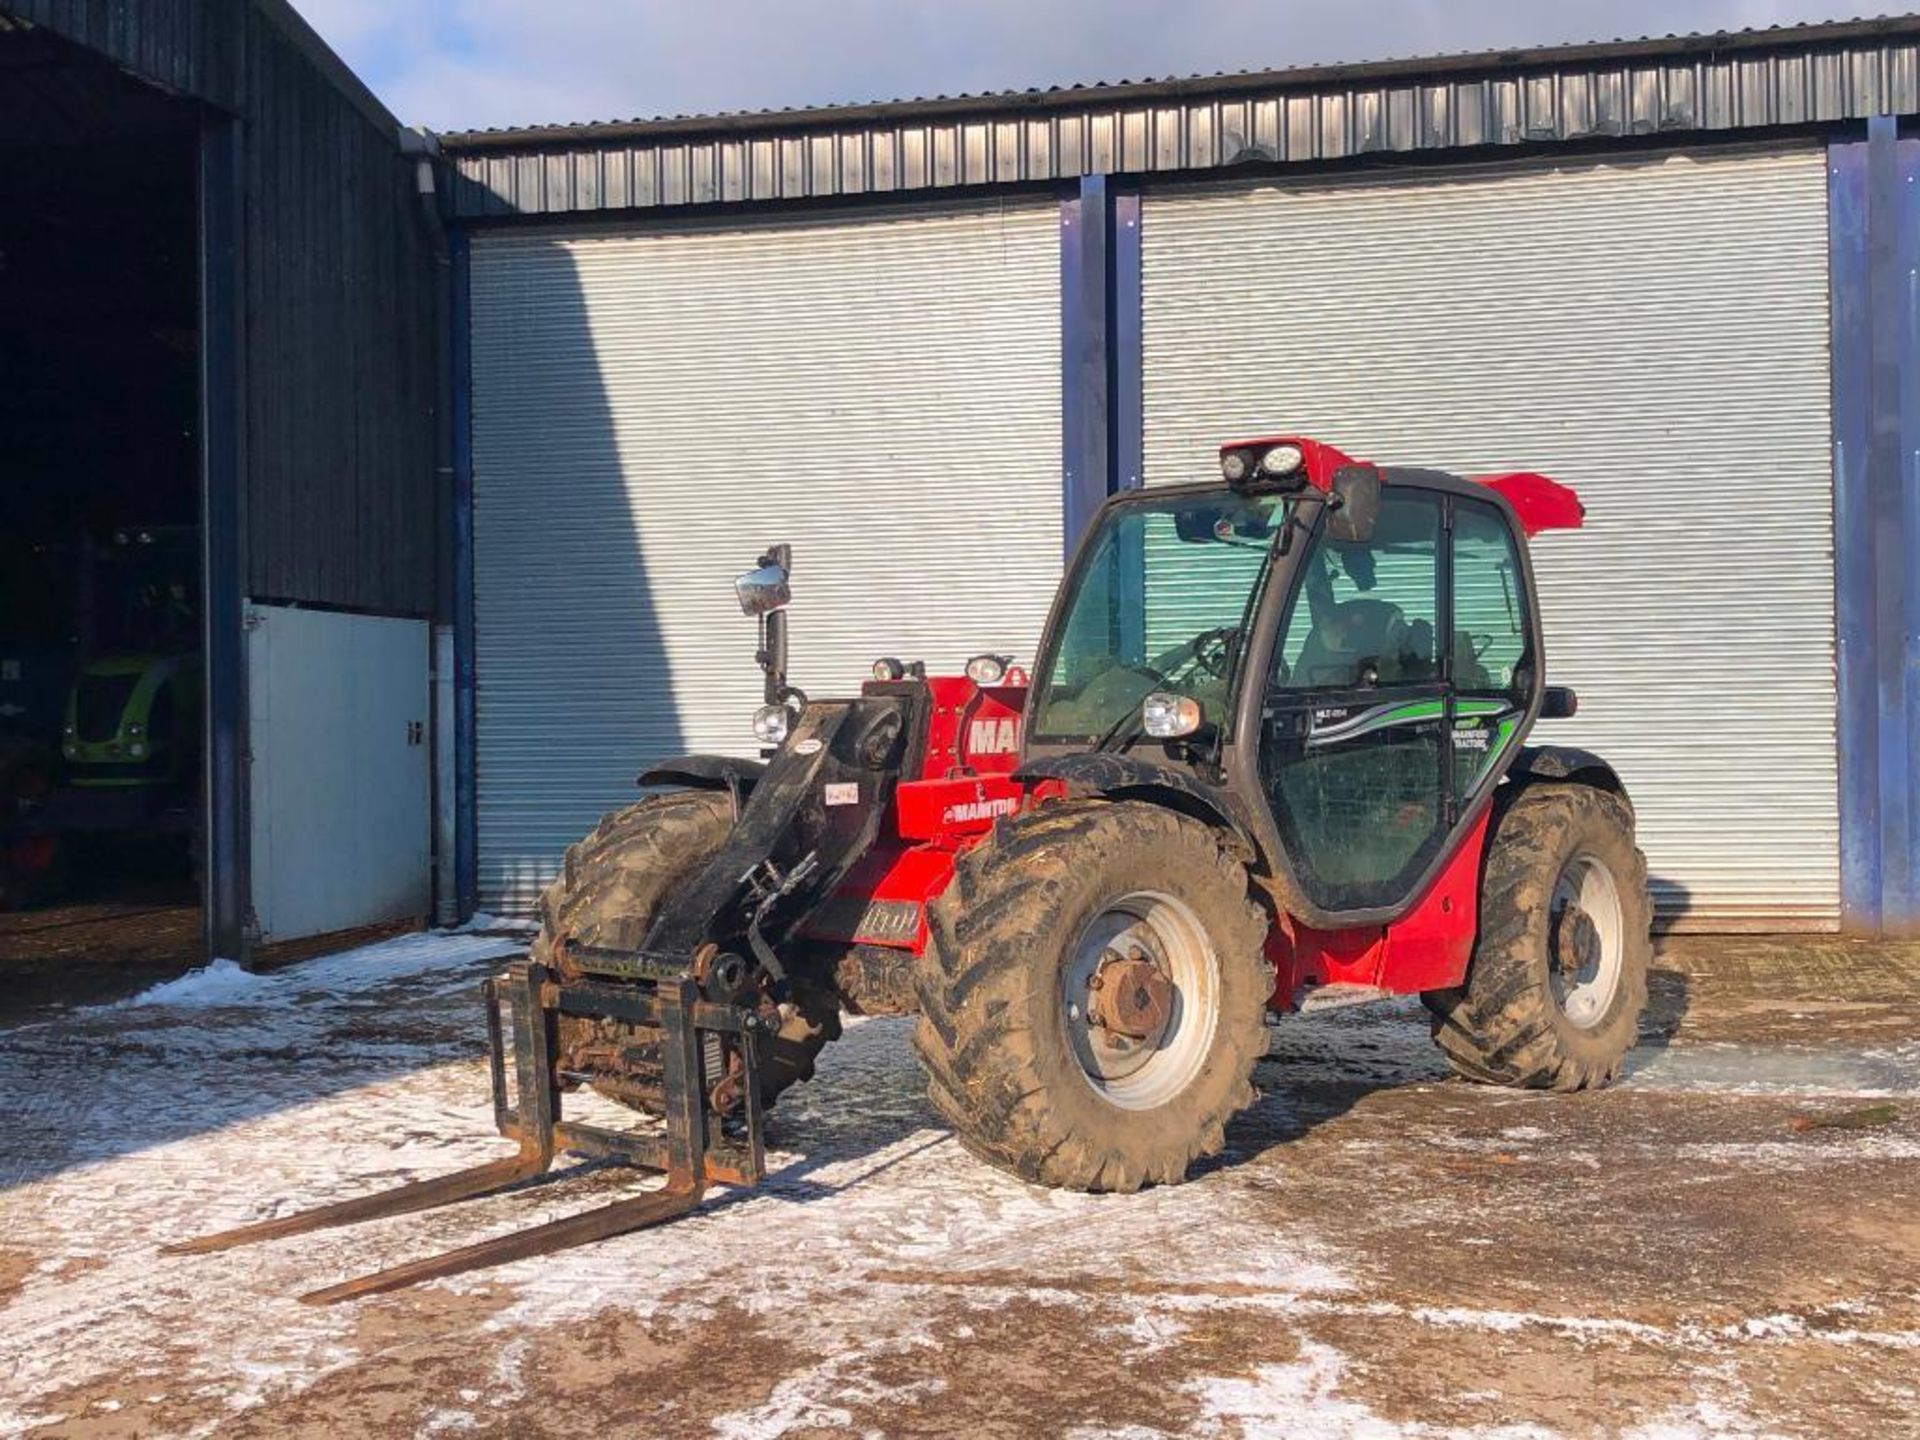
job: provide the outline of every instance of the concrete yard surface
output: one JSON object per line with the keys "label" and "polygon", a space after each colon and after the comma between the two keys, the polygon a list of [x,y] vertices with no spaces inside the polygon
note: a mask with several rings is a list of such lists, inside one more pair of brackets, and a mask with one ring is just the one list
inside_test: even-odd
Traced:
{"label": "concrete yard surface", "polygon": [[352,1305],[316,1309],[292,1298],[317,1285],[601,1203],[641,1182],[611,1170],[435,1211],[224,1254],[163,1258],[157,1247],[194,1234],[494,1157],[475,982],[523,943],[512,933],[410,936],[263,976],[205,973],[116,1005],[45,1013],[0,1032],[0,1436],[423,1435],[1162,1437],[1920,1436],[1920,949],[1820,939],[1672,940],[1663,950],[1646,1037],[1626,1081],[1603,1093],[1561,1097],[1485,1089],[1448,1078],[1414,1001],[1336,1012],[1276,1025],[1257,1106],[1229,1131],[1231,1150],[1185,1185],[1119,1198],[1047,1192],[970,1158],[926,1106],[905,1020],[858,1022],[771,1116],[776,1172],[756,1193],[715,1195],[704,1212],[666,1228]]}

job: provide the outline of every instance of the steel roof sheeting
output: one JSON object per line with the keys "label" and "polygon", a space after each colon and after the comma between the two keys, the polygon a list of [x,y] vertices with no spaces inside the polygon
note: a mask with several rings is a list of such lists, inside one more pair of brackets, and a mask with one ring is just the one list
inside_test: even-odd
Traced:
{"label": "steel roof sheeting", "polygon": [[1334,162],[1368,156],[1550,144],[1641,136],[1736,133],[1920,112],[1920,16],[1895,19],[1474,55],[811,110],[456,134],[444,138],[459,175],[452,200],[458,217],[475,218],[774,201],[1053,181],[1094,173],[1202,172],[1241,164]]}
{"label": "steel roof sheeting", "polygon": [[368,121],[389,135],[399,129],[398,122],[287,0],[32,0],[0,0],[0,26],[7,18],[57,34],[107,58],[148,82],[234,110],[245,110],[260,94],[249,82],[247,17],[258,15]]}

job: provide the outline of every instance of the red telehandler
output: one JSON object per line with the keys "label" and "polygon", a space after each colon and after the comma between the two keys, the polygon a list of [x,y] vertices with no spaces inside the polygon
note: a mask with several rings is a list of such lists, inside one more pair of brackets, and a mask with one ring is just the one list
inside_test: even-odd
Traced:
{"label": "red telehandler", "polygon": [[[687,1213],[711,1183],[751,1186],[764,1175],[763,1112],[838,1033],[840,1010],[920,1014],[915,1037],[934,1105],[972,1152],[1033,1182],[1111,1192],[1180,1181],[1252,1099],[1270,1015],[1419,993],[1451,1067],[1481,1083],[1574,1090],[1616,1077],[1645,1005],[1651,911],[1631,807],[1618,775],[1593,753],[1528,743],[1535,721],[1573,714],[1572,692],[1548,686],[1529,537],[1582,523],[1575,494],[1537,473],[1474,477],[1359,462],[1307,437],[1279,436],[1222,447],[1219,480],[1115,495],[1090,525],[1055,600],[1029,679],[1003,655],[977,655],[957,678],[883,658],[855,699],[809,700],[786,681],[790,555],[778,546],[735,583],[744,611],[758,617],[767,702],[754,721],[766,759],[687,756],[651,767],[639,783],[662,792],[609,815],[565,856],[528,959],[485,984],[497,1124],[519,1151],[487,1166],[188,1242],[203,1251],[437,1205],[534,1177],[564,1151],[665,1173],[666,1186],[571,1217],[331,1287],[306,1298],[335,1301],[634,1230]],[[587,1085],[661,1122],[618,1130],[565,1119],[562,1095]]]}

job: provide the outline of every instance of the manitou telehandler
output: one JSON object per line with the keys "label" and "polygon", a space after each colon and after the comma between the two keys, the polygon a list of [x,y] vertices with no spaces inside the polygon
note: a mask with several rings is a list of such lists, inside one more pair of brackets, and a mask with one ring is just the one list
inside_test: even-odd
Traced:
{"label": "manitou telehandler", "polygon": [[[1536,473],[1473,478],[1358,462],[1317,441],[1290,435],[1224,446],[1219,480],[1115,495],[1088,528],[1054,604],[1029,677],[1000,655],[977,655],[957,678],[883,658],[855,699],[810,700],[786,683],[790,556],[779,546],[735,584],[745,612],[759,619],[767,704],[754,719],[767,759],[683,756],[639,777],[661,793],[609,815],[565,856],[528,959],[486,984],[496,1119],[519,1153],[490,1165],[191,1242],[200,1251],[435,1205],[535,1176],[562,1150],[666,1172],[666,1188],[314,1293],[334,1301],[633,1230],[693,1209],[709,1182],[750,1186],[764,1174],[762,1109],[810,1070],[847,1010],[920,1013],[915,1039],[935,1107],[973,1153],[1034,1182],[1108,1192],[1179,1181],[1248,1103],[1271,1014],[1419,993],[1451,1066],[1478,1082],[1573,1090],[1616,1076],[1645,1003],[1651,903],[1622,782],[1592,753],[1525,743],[1536,719],[1572,714],[1573,694],[1549,686],[1527,537],[1583,519],[1573,492]],[[562,1118],[562,1094],[584,1084],[664,1122],[619,1132]]]}

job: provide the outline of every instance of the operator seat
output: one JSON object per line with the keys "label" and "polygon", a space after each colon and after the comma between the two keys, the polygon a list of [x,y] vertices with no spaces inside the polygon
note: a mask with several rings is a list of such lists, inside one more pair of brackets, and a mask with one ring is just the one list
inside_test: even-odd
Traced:
{"label": "operator seat", "polygon": [[1453,644],[1452,671],[1456,688],[1471,693],[1486,693],[1494,689],[1492,676],[1477,654],[1476,637],[1465,628],[1455,628]]}
{"label": "operator seat", "polygon": [[1389,601],[1367,598],[1358,598],[1336,604],[1317,617],[1300,653],[1298,683],[1314,686],[1359,684],[1361,664],[1370,659],[1377,665],[1381,681],[1409,678],[1402,675],[1404,654],[1412,649],[1403,609]]}

